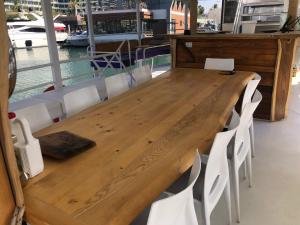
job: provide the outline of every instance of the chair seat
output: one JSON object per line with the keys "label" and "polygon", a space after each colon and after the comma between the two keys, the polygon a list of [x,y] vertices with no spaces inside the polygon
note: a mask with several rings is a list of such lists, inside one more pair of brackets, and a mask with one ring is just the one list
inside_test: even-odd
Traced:
{"label": "chair seat", "polygon": [[[189,178],[191,170],[192,169],[189,169],[183,174],[172,184],[167,188],[166,192],[173,193],[178,193],[184,189],[188,183]],[[196,182],[194,186],[193,192],[194,198],[200,201],[202,200],[202,196],[204,184],[204,180],[206,168],[206,164],[202,163],[201,164],[201,171],[199,177]]]}

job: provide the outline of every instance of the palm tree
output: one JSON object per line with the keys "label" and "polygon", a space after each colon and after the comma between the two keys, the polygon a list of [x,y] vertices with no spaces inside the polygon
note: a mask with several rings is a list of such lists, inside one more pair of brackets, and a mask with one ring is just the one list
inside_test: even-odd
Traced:
{"label": "palm tree", "polygon": [[78,0],[70,0],[69,4],[68,5],[69,10],[70,8],[71,13],[69,14],[73,15],[76,15],[76,9],[78,8],[79,4],[78,5]]}
{"label": "palm tree", "polygon": [[12,8],[12,11],[17,12],[18,12],[19,8],[20,8],[20,4],[19,0],[14,0]]}

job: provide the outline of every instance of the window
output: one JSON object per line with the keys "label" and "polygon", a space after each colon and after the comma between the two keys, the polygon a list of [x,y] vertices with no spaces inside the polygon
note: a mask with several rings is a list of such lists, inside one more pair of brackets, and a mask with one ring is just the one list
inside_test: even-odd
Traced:
{"label": "window", "polygon": [[39,33],[46,32],[44,28],[40,28],[36,27],[38,28],[28,28],[20,31],[23,32],[38,32]]}
{"label": "window", "polygon": [[123,33],[127,33],[136,32],[136,20],[125,19],[121,19],[119,20],[101,21],[97,21],[97,23],[95,25],[95,34],[104,34]]}
{"label": "window", "polygon": [[225,4],[224,17],[224,23],[233,23],[235,18],[238,2],[235,0],[225,0]]}

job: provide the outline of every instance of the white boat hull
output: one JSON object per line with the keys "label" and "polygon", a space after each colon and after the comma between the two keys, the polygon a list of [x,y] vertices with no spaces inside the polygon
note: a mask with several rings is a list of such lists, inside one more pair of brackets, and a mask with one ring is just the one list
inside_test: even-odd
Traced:
{"label": "white boat hull", "polygon": [[[23,32],[18,32],[10,31],[9,34],[11,40],[14,47],[17,48],[36,47],[43,47],[48,45],[46,33]],[[67,37],[67,33],[61,32],[56,32],[56,40],[57,42],[61,42],[65,41]],[[29,41],[30,43],[31,41],[31,46],[27,46],[26,47],[26,42],[30,45]]]}
{"label": "white boat hull", "polygon": [[[108,34],[94,35],[94,37],[95,43],[99,43],[114,42],[126,40],[138,40],[138,36],[137,34],[133,34],[126,33],[122,34]],[[66,45],[71,46],[77,46],[75,47],[82,46],[80,47],[88,46],[89,44],[89,40],[87,34],[84,35],[82,34],[78,35],[69,36],[66,41]],[[147,36],[143,35],[142,38],[144,38]]]}

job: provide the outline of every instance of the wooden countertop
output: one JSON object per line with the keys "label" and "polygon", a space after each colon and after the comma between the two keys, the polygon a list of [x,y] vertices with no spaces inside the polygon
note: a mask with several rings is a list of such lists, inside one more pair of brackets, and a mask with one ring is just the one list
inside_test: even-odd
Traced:
{"label": "wooden countertop", "polygon": [[70,131],[93,140],[97,143],[96,147],[75,157],[63,162],[45,159],[45,171],[30,181],[24,189],[27,221],[33,225],[49,224],[54,225],[127,225],[149,204],[192,164],[196,147],[203,153],[211,146],[215,134],[222,129],[242,91],[250,79],[254,77],[253,72],[238,72],[232,76],[221,75],[216,71],[206,71],[198,69],[175,69],[122,95],[88,109],[76,115],[37,133],[37,136],[64,130]]}
{"label": "wooden countertop", "polygon": [[223,38],[230,39],[282,39],[299,38],[300,36],[300,32],[295,32],[285,33],[278,32],[274,33],[265,33],[245,34],[235,34],[227,33],[229,34],[219,33],[210,33],[208,34],[204,33],[200,33],[193,35],[170,35],[168,36],[172,39],[202,39],[200,38],[207,39],[225,39]]}

